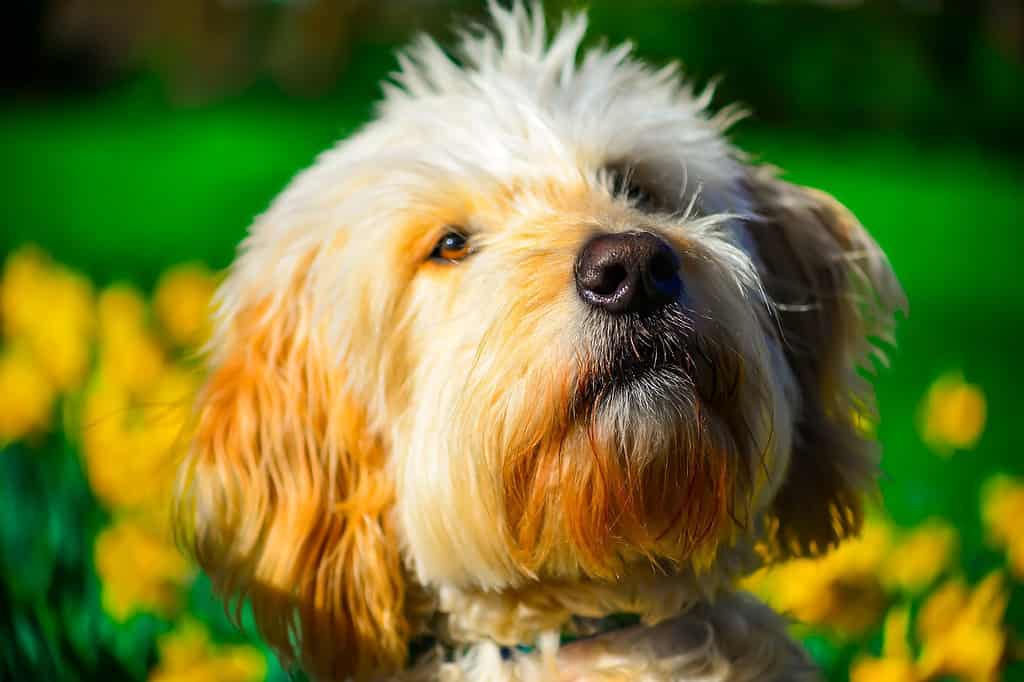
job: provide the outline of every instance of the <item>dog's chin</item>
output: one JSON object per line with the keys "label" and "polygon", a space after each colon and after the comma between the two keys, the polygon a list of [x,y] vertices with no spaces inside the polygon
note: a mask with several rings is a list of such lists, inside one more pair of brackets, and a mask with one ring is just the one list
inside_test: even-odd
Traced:
{"label": "dog's chin", "polygon": [[531,575],[585,576],[607,580],[623,574],[627,563],[638,561],[677,566],[710,561],[720,540],[731,533],[733,519],[742,517],[749,476],[746,418],[742,411],[741,365],[735,353],[720,352],[727,346],[697,327],[681,309],[670,308],[651,316],[594,317],[587,326],[588,338],[581,346],[576,381],[568,398],[568,413],[550,440],[538,439],[537,446],[522,448],[503,462],[502,482],[515,558]]}
{"label": "dog's chin", "polygon": [[679,305],[673,305],[654,315],[595,320],[594,344],[586,360],[580,363],[577,383],[570,407],[574,418],[591,419],[605,417],[616,419],[625,428],[631,416],[645,422],[653,419],[666,422],[667,427],[673,421],[693,415],[700,405],[714,412],[718,406],[728,404],[739,389],[739,375],[734,358],[722,353],[718,344],[700,333],[689,314]]}

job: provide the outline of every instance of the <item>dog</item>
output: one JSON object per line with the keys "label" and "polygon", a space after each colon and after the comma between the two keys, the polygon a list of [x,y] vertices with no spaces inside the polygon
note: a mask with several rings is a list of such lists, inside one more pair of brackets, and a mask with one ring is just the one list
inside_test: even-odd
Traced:
{"label": "dog", "polygon": [[260,633],[282,658],[320,680],[815,680],[811,659],[786,634],[786,620],[735,587],[738,579],[765,562],[823,552],[859,529],[864,493],[873,490],[878,450],[857,424],[874,406],[869,376],[888,347],[904,296],[885,255],[849,211],[827,194],[783,181],[775,169],[753,164],[724,137],[736,111],[709,112],[711,94],[686,85],[675,66],[653,69],[632,57],[629,45],[582,50],[586,17],[568,14],[557,31],[548,32],[542,10],[490,5],[491,26],[465,29],[453,56],[425,37],[403,53],[374,120],[300,173],[254,224],[219,292],[207,381],[198,399],[193,444],[182,467],[176,517],[187,544],[218,590],[238,610],[248,601]]}

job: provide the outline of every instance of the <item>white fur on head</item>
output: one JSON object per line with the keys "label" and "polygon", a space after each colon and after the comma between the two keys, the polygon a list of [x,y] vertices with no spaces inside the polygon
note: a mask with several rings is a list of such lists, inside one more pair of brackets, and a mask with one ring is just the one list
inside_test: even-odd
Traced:
{"label": "white fur on head", "polygon": [[[701,200],[706,213],[743,212],[750,207],[735,204],[744,168],[721,133],[739,116],[733,108],[710,114],[711,88],[698,93],[680,77],[677,63],[656,70],[630,56],[633,47],[627,43],[612,48],[596,47],[580,51],[587,23],[585,14],[566,15],[559,30],[549,37],[542,9],[527,10],[519,1],[506,10],[493,1],[489,5],[494,29],[479,27],[462,31],[455,60],[425,35],[400,57],[401,71],[394,76],[395,85],[385,85],[386,98],[379,110],[383,119],[406,122],[421,132],[406,143],[421,148],[427,162],[455,172],[479,171],[502,178],[550,177],[553,170],[571,172],[591,162],[599,165],[618,159],[658,168],[657,182],[681,196],[701,186]],[[437,155],[432,142],[445,145],[445,153]]]}

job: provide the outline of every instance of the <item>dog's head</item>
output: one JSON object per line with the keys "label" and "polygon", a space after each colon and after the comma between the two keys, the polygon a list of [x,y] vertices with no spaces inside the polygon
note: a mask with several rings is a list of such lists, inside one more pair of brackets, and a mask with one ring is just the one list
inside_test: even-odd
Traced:
{"label": "dog's head", "polygon": [[617,582],[639,566],[667,571],[713,571],[720,549],[769,531],[783,553],[823,550],[858,526],[860,492],[874,477],[874,450],[859,434],[855,418],[872,404],[870,388],[860,376],[874,336],[884,336],[901,294],[883,255],[849,212],[828,195],[778,181],[769,170],[752,168],[722,136],[729,114],[707,115],[708,95],[695,95],[671,68],[655,71],[630,58],[628,48],[594,49],[576,59],[585,21],[574,17],[548,42],[539,12],[492,10],[498,30],[467,33],[457,63],[426,39],[406,53],[376,121],[317,160],[258,218],[220,294],[220,313],[195,441],[183,478],[180,510],[198,557],[222,591],[250,598],[258,625],[270,642],[325,678],[400,666],[410,634],[410,586],[509,589],[537,580]]}

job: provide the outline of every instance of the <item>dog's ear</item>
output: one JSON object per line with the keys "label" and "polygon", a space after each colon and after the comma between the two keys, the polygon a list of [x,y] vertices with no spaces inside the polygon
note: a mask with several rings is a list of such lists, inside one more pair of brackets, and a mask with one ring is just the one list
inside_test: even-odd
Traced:
{"label": "dog's ear", "polygon": [[773,505],[774,549],[784,556],[818,554],[860,528],[864,493],[873,491],[877,467],[877,446],[863,428],[863,420],[875,418],[874,391],[866,375],[874,371],[872,356],[884,363],[886,358],[877,343],[891,344],[895,310],[905,308],[904,295],[885,256],[853,215],[834,198],[822,192],[784,182],[769,167],[750,170],[748,183],[758,216],[748,224],[760,261],[765,289],[774,306],[786,356],[801,395],[789,467]]}
{"label": "dog's ear", "polygon": [[183,468],[179,490],[177,521],[183,538],[222,596],[234,600],[237,615],[244,599],[250,600],[258,629],[286,662],[296,662],[315,679],[357,678],[401,667],[407,654],[408,626],[404,611],[405,591],[399,548],[392,522],[393,488],[385,469],[386,454],[380,441],[367,431],[364,412],[347,397],[338,365],[324,343],[322,329],[313,320],[311,303],[300,290],[232,311],[213,343],[211,374],[199,397],[193,446]]}

